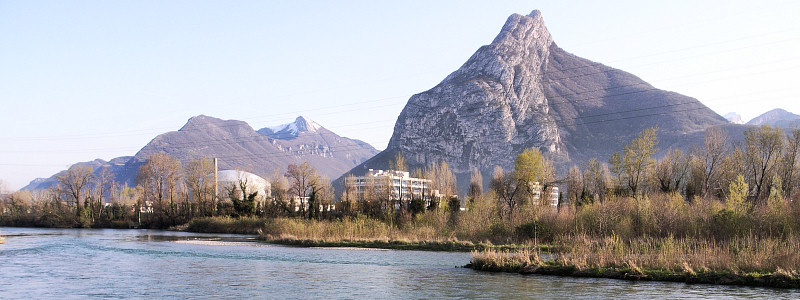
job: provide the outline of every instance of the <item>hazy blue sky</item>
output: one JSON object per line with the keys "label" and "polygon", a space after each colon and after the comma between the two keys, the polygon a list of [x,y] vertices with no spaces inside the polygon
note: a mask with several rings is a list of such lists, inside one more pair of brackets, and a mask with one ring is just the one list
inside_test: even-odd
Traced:
{"label": "hazy blue sky", "polygon": [[396,118],[411,95],[431,88],[466,61],[480,46],[490,43],[509,15],[539,9],[556,43],[570,53],[633,73],[659,88],[695,97],[719,113],[738,112],[747,120],[778,106],[800,114],[800,76],[800,1],[314,1],[0,1],[0,177],[8,189],[18,189],[36,177],[48,177],[75,162],[132,155],[158,134],[179,129],[191,116],[203,114],[226,119],[244,120],[256,129],[288,122],[302,114],[340,135],[361,139],[382,150],[390,138]]}

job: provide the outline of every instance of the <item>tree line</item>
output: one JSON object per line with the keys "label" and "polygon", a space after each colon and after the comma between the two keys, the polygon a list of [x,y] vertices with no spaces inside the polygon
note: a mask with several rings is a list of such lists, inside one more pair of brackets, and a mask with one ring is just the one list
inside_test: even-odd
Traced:
{"label": "tree line", "polygon": [[688,202],[699,198],[724,200],[738,197],[753,205],[766,202],[771,198],[782,198],[796,195],[798,182],[798,153],[800,149],[800,128],[785,132],[779,128],[765,125],[758,127],[751,127],[744,131],[744,141],[733,141],[724,130],[718,127],[709,128],[705,131],[703,143],[686,151],[671,148],[660,160],[653,157],[659,151],[658,146],[657,128],[646,129],[620,151],[613,154],[608,160],[608,164],[601,163],[596,159],[589,160],[584,166],[571,166],[564,180],[567,186],[567,200],[578,205],[603,200],[611,195],[641,198],[656,192],[682,194]]}
{"label": "tree line", "polygon": [[[574,207],[621,197],[643,199],[655,193],[678,194],[690,202],[699,199],[717,199],[733,203],[738,201],[743,209],[796,195],[799,176],[797,155],[800,145],[800,130],[785,132],[779,128],[763,126],[746,129],[743,141],[733,142],[721,128],[710,128],[705,133],[703,143],[686,151],[671,149],[660,159],[654,158],[658,150],[658,128],[646,129],[606,160],[592,159],[582,165],[571,166],[564,177],[558,177],[551,161],[536,148],[527,149],[518,155],[511,171],[496,167],[485,191],[481,172],[473,170],[463,203],[457,196],[455,175],[445,161],[410,171],[401,152],[386,167],[391,170],[408,171],[411,177],[429,179],[429,191],[438,190],[442,198],[411,194],[406,196],[388,182],[370,182],[357,193],[354,185],[345,184],[337,199],[331,182],[307,163],[289,165],[285,171],[275,171],[269,178],[271,195],[261,199],[244,178],[215,190],[213,178],[214,165],[212,158],[197,158],[184,163],[164,153],[153,153],[140,168],[134,187],[119,184],[108,171],[94,172],[91,167],[76,165],[57,177],[58,184],[46,190],[34,192],[20,191],[5,195],[0,202],[0,224],[10,226],[85,227],[131,227],[163,228],[185,224],[193,218],[219,216],[291,217],[314,219],[331,219],[363,215],[399,224],[431,211],[445,212],[455,218],[462,206],[469,210],[483,210],[506,222],[529,218],[531,207],[548,205],[547,196],[555,186],[567,186],[560,198]],[[354,177],[348,174],[344,182],[351,182]]]}

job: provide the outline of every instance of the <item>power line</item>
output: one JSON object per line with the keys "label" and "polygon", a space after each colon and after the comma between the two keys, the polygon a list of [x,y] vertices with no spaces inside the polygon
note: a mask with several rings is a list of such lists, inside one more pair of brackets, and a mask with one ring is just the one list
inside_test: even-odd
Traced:
{"label": "power line", "polygon": [[[800,28],[791,28],[762,34],[743,37],[731,40],[722,41],[657,53],[612,61],[617,62],[636,59],[670,53],[705,47],[718,44],[750,39],[781,33],[796,31]],[[86,135],[29,137],[21,138],[0,138],[8,140],[45,140],[69,138],[89,138],[111,136],[120,136],[118,132],[101,133]],[[594,75],[616,70],[601,63],[592,63],[590,64],[558,70],[546,71],[534,74],[541,76],[554,72],[561,72],[570,71],[600,66],[612,69],[593,73],[576,75],[558,79],[575,78]],[[390,97],[353,103],[323,107],[306,110],[304,112],[322,110],[340,107],[351,106],[379,101],[391,100],[407,96]],[[759,44],[740,48],[737,48],[694,56],[685,57],[681,59],[705,56],[749,48],[766,46],[763,44]],[[131,134],[127,136],[151,134],[153,130],[165,130],[170,128],[153,128],[130,131]],[[268,115],[262,115],[251,118],[267,118],[282,115],[286,115],[304,113],[301,111],[297,111]],[[378,107],[371,107],[359,109],[340,111],[342,112],[359,111],[357,110],[380,108]],[[778,41],[770,44],[796,40],[796,38]],[[669,60],[650,64],[655,64],[671,62],[675,60]]]}

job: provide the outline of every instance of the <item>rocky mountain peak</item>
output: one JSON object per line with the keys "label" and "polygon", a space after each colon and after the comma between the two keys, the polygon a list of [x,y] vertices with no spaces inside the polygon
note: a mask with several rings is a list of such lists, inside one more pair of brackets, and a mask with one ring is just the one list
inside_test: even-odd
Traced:
{"label": "rocky mountain peak", "polygon": [[298,116],[295,121],[294,124],[297,129],[297,131],[302,132],[317,132],[321,127],[321,126],[310,119],[307,118],[303,116]]}
{"label": "rocky mountain peak", "polygon": [[[695,99],[671,92],[656,89],[634,75],[573,55],[558,47],[549,32],[539,11],[535,10],[528,15],[513,14],[509,17],[496,37],[490,44],[481,47],[459,68],[434,87],[411,97],[395,123],[394,132],[385,150],[353,170],[354,174],[373,168],[384,168],[397,152],[402,152],[409,166],[422,167],[442,161],[446,162],[465,184],[472,169],[482,170],[485,178],[490,177],[495,166],[511,169],[517,154],[527,148],[536,148],[554,160],[557,168],[565,169],[570,164],[578,164],[591,158],[604,159],[647,127],[657,127],[665,149],[672,145],[685,145],[689,135],[713,126],[727,124],[726,120]],[[691,107],[690,111],[675,109],[679,107]]]}
{"label": "rocky mountain peak", "polygon": [[257,131],[259,133],[271,137],[271,138],[287,140],[297,138],[302,133],[308,132],[313,133],[319,132],[323,127],[305,116],[298,116],[294,122],[270,127],[263,128]]}
{"label": "rocky mountain peak", "polygon": [[204,115],[199,115],[190,118],[184,126],[178,130],[183,132],[192,131],[201,131],[205,132],[220,131],[235,133],[240,133],[253,131],[252,127],[245,122],[236,120],[224,120]]}
{"label": "rocky mountain peak", "polygon": [[207,126],[219,121],[219,119],[218,119],[204,115],[197,115],[199,116],[194,116],[190,118],[187,122],[180,130],[184,130],[194,128]]}
{"label": "rocky mountain peak", "polygon": [[420,152],[415,149],[426,147],[434,149],[419,156],[412,155],[406,157],[413,163],[425,164],[443,160],[449,162],[460,171],[465,171],[473,167],[488,168],[498,165],[509,166],[515,154],[522,148],[534,146],[548,152],[561,153],[562,145],[559,129],[555,124],[542,83],[554,42],[538,10],[526,16],[517,14],[511,15],[493,42],[478,49],[467,62],[432,89],[412,97],[398,119],[388,148],[410,153]]}
{"label": "rocky mountain peak", "polygon": [[546,27],[541,12],[537,10],[533,10],[529,15],[525,16],[518,14],[514,14],[509,17],[498,35],[491,44],[506,44],[504,45],[520,48],[528,48],[532,47],[539,48],[548,48],[553,41],[552,37]]}

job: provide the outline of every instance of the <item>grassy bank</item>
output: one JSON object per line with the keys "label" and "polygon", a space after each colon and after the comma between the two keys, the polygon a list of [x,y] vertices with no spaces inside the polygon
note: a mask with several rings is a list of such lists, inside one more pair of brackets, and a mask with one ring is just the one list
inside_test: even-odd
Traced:
{"label": "grassy bank", "polygon": [[338,220],[312,220],[293,218],[264,218],[246,217],[240,218],[220,217],[196,218],[189,223],[185,231],[206,233],[258,234],[261,241],[278,244],[303,247],[353,247],[409,250],[452,251],[468,252],[478,250],[516,250],[536,247],[540,251],[547,250],[547,245],[518,244],[510,243],[494,244],[490,241],[471,241],[460,240],[448,230],[437,230],[432,226],[426,226],[418,222],[401,227],[379,220],[365,217],[345,218]]}
{"label": "grassy bank", "polygon": [[795,237],[784,239],[763,239],[755,237],[737,238],[724,242],[705,241],[696,239],[642,238],[626,241],[614,236],[600,239],[581,236],[564,239],[559,250],[544,254],[536,251],[491,251],[473,252],[471,262],[466,266],[475,270],[532,274],[608,278],[632,280],[645,280],[776,287],[785,288],[800,288],[800,257],[796,252],[800,247],[800,241]]}
{"label": "grassy bank", "polygon": [[284,238],[280,239],[275,239],[265,240],[266,242],[291,246],[308,247],[346,247],[409,250],[441,251],[460,252],[468,252],[477,250],[498,249],[516,249],[515,246],[507,245],[499,245],[476,243],[465,241],[421,241],[417,242],[394,240],[344,240],[334,241],[314,240],[290,238]]}
{"label": "grassy bank", "polygon": [[253,217],[243,217],[239,218],[223,217],[204,217],[192,219],[187,225],[186,231],[202,233],[215,233],[238,234],[260,234],[265,226],[266,222],[266,219]]}

